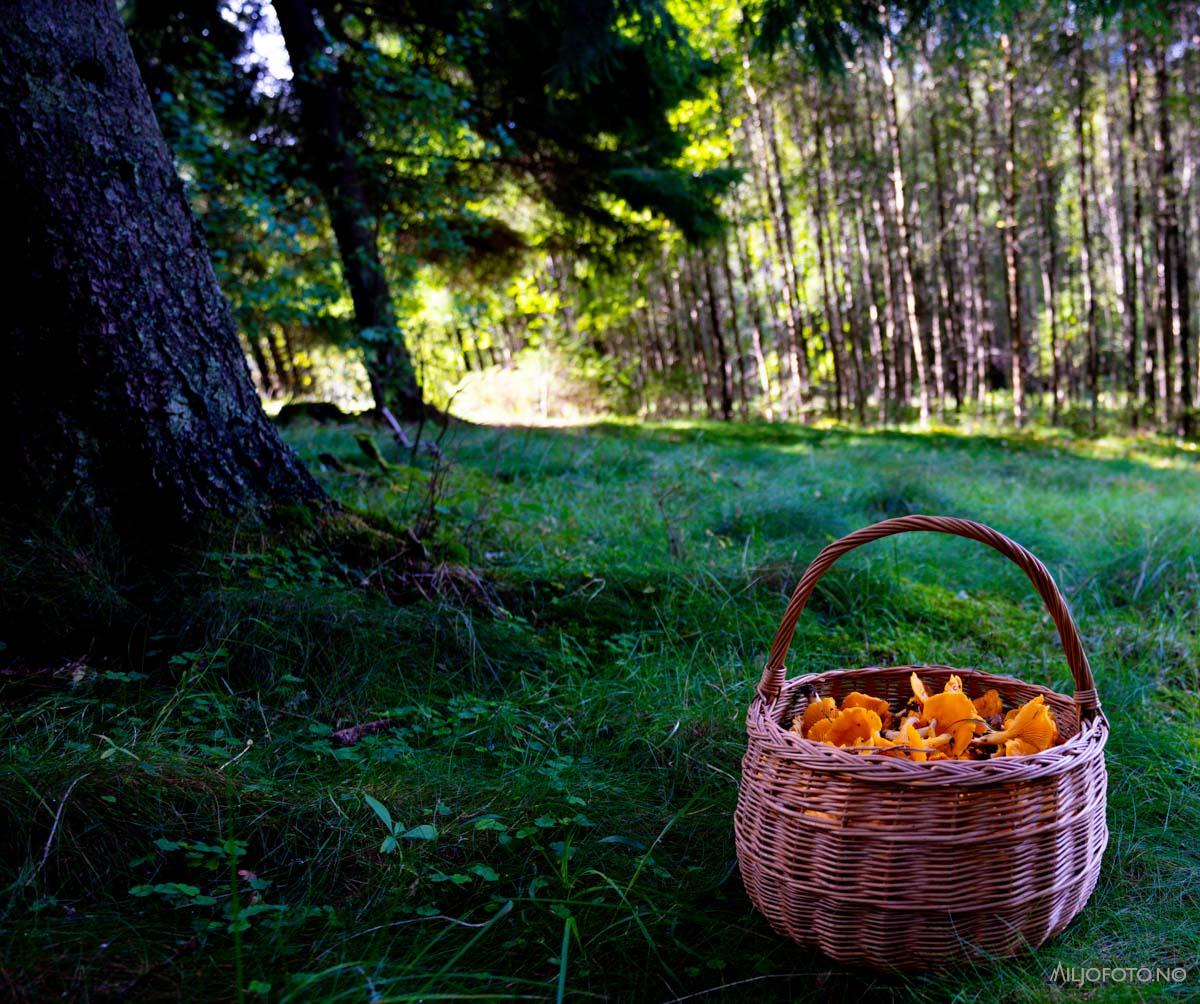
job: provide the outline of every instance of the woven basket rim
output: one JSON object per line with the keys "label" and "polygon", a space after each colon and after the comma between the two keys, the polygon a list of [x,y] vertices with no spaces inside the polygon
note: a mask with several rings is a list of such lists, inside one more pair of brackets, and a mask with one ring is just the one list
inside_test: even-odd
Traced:
{"label": "woven basket rim", "polygon": [[776,699],[768,700],[758,693],[750,703],[746,720],[749,739],[791,766],[820,773],[851,775],[863,781],[924,787],[967,785],[973,786],[1021,782],[1054,776],[1074,769],[1096,756],[1102,756],[1110,728],[1102,712],[1089,719],[1081,716],[1078,731],[1058,745],[1035,754],[986,760],[954,760],[919,762],[903,758],[854,753],[833,745],[806,740],[780,723],[779,702],[788,703],[796,690],[807,684],[880,672],[895,674],[926,671],[956,673],[970,682],[981,682],[1001,689],[1016,685],[1075,705],[1075,697],[1005,674],[933,664],[840,668],[788,679]]}

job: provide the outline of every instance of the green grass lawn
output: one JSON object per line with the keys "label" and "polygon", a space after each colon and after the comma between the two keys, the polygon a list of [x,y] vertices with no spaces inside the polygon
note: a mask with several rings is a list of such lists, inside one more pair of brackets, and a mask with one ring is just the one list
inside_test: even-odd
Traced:
{"label": "green grass lawn", "polygon": [[[394,466],[383,472],[360,451],[351,429],[298,428],[289,435],[339,501],[407,525],[421,521],[435,553],[478,570],[500,612],[448,594],[396,605],[374,587],[375,575],[315,547],[247,535],[188,580],[184,627],[160,632],[152,623],[122,652],[89,653],[55,688],[6,693],[0,809],[5,818],[0,997],[320,1001],[476,999],[1023,1001],[1200,997],[1200,452],[1157,441],[1077,441],[1053,437],[683,424],[538,430],[455,427],[443,442],[450,464],[430,493],[428,460],[417,470],[379,438]],[[1113,730],[1108,750],[1110,843],[1098,889],[1084,913],[1056,940],[1023,958],[929,975],[890,976],[840,966],[777,937],[747,903],[736,869],[731,821],[744,738],[742,721],[787,595],[808,560],[830,539],[880,518],[914,512],[969,516],[1011,535],[1043,558],[1072,603]],[[1003,672],[1068,691],[1070,681],[1049,620],[1022,573],[976,543],[922,534],[884,540],[843,560],[824,582],[797,630],[790,670],[931,661]],[[1184,984],[1075,986],[1051,980],[1055,966],[1187,967]],[[331,731],[386,716],[391,726],[349,747],[335,743]]]}

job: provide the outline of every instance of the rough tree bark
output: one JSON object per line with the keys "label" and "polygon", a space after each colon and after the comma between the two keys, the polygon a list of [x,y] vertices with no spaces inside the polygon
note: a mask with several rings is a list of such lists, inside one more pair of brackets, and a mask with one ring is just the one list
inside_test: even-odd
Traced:
{"label": "rough tree bark", "polygon": [[326,53],[327,44],[310,0],[276,0],[274,5],[292,65],[304,145],[326,203],[355,313],[355,321],[365,343],[367,368],[377,407],[389,407],[403,418],[418,419],[424,415],[425,408],[413,365],[397,321],[376,235],[376,226],[351,122],[354,111],[346,105],[342,75],[344,68]]}
{"label": "rough tree bark", "polygon": [[322,497],[320,490],[293,452],[283,445],[259,405],[231,316],[152,108],[113,0],[18,0],[8,6],[0,50],[0,179],[9,202],[10,264],[1,270],[6,319],[5,359],[0,371],[0,467],[6,474],[5,504],[27,513],[74,503],[142,542],[185,528],[206,514]]}

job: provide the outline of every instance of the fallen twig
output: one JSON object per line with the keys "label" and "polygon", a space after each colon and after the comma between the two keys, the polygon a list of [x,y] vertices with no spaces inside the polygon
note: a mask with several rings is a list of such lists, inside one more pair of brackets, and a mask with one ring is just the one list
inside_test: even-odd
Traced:
{"label": "fallen twig", "polygon": [[331,737],[336,741],[345,745],[350,745],[356,743],[366,736],[382,731],[398,720],[389,717],[355,725],[333,732]]}
{"label": "fallen twig", "polygon": [[40,872],[47,862],[62,816],[67,800],[78,783],[89,776],[90,772],[81,775],[69,784],[59,803],[48,837],[44,846],[42,855],[34,874]]}

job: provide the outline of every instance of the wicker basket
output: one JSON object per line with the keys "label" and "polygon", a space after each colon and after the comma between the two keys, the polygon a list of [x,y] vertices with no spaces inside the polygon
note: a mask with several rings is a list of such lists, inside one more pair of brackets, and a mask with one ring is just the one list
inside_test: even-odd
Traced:
{"label": "wicker basket", "polygon": [[[887,520],[853,533],[825,547],[807,569],[788,604],[747,719],[748,743],[735,817],[736,850],[748,896],[778,932],[844,962],[887,968],[934,968],[954,959],[1007,957],[1040,945],[1065,927],[1083,907],[1095,887],[1107,839],[1104,749],[1108,731],[1079,635],[1064,600],[1043,564],[1018,544],[984,525],[961,519],[916,515]],[[982,541],[1016,563],[1033,582],[1054,622],[1076,685],[1073,698],[1005,676],[939,666],[869,668],[818,673],[785,682],[784,659],[801,612],[822,575],[842,555],[864,543],[906,531],[937,531]],[[1042,695],[1054,714],[1065,742],[1035,755],[979,761],[914,762],[906,759],[860,754],[804,739],[788,730],[794,716],[805,708],[804,686],[811,683],[822,696],[841,697],[855,689],[885,698],[896,707],[911,695],[909,676],[916,668],[932,692],[957,672],[969,697],[996,687],[1007,706]]]}

